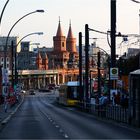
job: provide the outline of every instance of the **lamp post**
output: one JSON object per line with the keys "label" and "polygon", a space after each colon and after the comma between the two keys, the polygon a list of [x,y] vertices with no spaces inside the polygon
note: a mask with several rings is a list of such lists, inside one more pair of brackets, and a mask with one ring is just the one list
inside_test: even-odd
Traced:
{"label": "lamp post", "polygon": [[10,0],[7,0],[2,10],[0,17],[0,27],[1,25],[2,17],[4,13],[4,11],[9,1]]}
{"label": "lamp post", "polygon": [[130,0],[133,2],[140,4],[140,1],[138,0]]}
{"label": "lamp post", "polygon": [[85,26],[85,91],[86,99],[86,103],[89,103],[90,98],[89,91],[89,28],[87,23]]}
{"label": "lamp post", "polygon": [[80,89],[79,94],[80,92],[79,96],[79,100],[82,101],[84,96],[82,90],[82,32],[79,32],[79,91]]}
{"label": "lamp post", "polygon": [[7,81],[8,77],[8,76],[7,72],[8,74],[6,67],[6,55],[7,51],[8,41],[10,34],[12,30],[18,22],[27,16],[38,12],[44,12],[44,10],[38,10],[31,12],[23,16],[18,20],[16,21],[9,31],[7,37],[6,36],[6,41],[4,49],[4,72],[3,70],[4,78],[4,82],[3,89],[4,93],[3,93],[5,97],[5,101],[6,99],[7,89],[8,79]]}
{"label": "lamp post", "polygon": [[[18,20],[17,20],[11,28],[9,32],[8,33],[7,37],[6,38],[6,43],[4,49],[4,72],[5,74],[7,70],[6,69],[6,55],[7,51],[8,41],[10,34],[12,30],[18,22],[27,16],[32,14],[35,13],[40,12],[44,12],[44,10],[38,10],[31,12],[23,16]],[[6,81],[5,84],[7,84]]]}
{"label": "lamp post", "polygon": [[35,13],[39,12],[43,13],[41,12],[44,12],[44,10],[38,10],[31,12],[25,15],[15,22],[14,25],[13,25],[8,33],[6,40],[6,42],[4,50],[4,69],[6,69],[6,55],[8,42],[9,37],[12,30],[19,21],[28,16]]}
{"label": "lamp post", "polygon": [[14,53],[15,61],[15,86],[18,82],[18,78],[17,65],[17,47],[21,42],[22,40],[29,36],[34,35],[43,35],[43,32],[32,32],[34,33],[30,33],[21,38],[15,47],[15,55]]}

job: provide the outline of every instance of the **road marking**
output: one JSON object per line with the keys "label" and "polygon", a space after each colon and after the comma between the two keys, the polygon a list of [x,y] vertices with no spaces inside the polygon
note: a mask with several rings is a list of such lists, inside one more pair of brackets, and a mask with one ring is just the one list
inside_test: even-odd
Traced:
{"label": "road marking", "polygon": [[59,128],[59,125],[54,126],[57,128]]}
{"label": "road marking", "polygon": [[68,138],[70,137],[66,134],[64,134],[65,139],[66,138]]}
{"label": "road marking", "polygon": [[0,123],[3,125],[5,124],[10,120],[11,116],[11,115],[10,115]]}

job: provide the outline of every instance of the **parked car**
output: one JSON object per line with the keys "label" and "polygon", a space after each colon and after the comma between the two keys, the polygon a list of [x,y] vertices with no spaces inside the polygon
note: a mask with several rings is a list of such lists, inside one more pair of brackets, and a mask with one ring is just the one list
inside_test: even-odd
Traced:
{"label": "parked car", "polygon": [[39,92],[49,92],[51,91],[47,88],[43,88],[39,89]]}
{"label": "parked car", "polygon": [[35,93],[34,89],[30,89],[29,92],[30,95],[35,95]]}
{"label": "parked car", "polygon": [[55,88],[55,89],[59,89],[60,87],[60,85],[56,85]]}
{"label": "parked car", "polygon": [[51,90],[55,89],[55,84],[49,84],[48,87],[49,90]]}
{"label": "parked car", "polygon": [[25,90],[21,90],[21,93],[26,93],[26,91]]}

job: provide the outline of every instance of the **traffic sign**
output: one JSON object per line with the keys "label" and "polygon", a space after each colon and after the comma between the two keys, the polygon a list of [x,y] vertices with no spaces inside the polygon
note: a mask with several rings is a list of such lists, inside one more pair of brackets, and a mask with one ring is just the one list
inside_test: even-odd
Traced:
{"label": "traffic sign", "polygon": [[118,78],[118,68],[110,68],[110,80],[117,80]]}

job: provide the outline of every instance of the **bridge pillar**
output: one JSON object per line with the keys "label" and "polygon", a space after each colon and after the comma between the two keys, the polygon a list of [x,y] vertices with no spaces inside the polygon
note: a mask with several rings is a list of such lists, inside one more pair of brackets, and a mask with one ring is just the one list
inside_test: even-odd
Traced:
{"label": "bridge pillar", "polygon": [[62,75],[62,83],[65,83],[65,75]]}
{"label": "bridge pillar", "polygon": [[50,75],[49,78],[49,83],[50,85],[52,81]]}
{"label": "bridge pillar", "polygon": [[60,83],[59,79],[60,81],[59,77],[60,78],[58,73],[56,78],[58,79],[56,79],[57,83],[58,86]]}
{"label": "bridge pillar", "polygon": [[40,78],[38,76],[37,80],[37,84],[39,84],[37,86],[39,90],[40,88]]}
{"label": "bridge pillar", "polygon": [[43,87],[46,87],[46,77],[47,76],[43,75]]}
{"label": "bridge pillar", "polygon": [[29,76],[28,81],[28,87],[30,90],[31,86],[31,81],[29,80],[31,80]]}
{"label": "bridge pillar", "polygon": [[56,86],[56,75],[54,75],[54,83]]}

